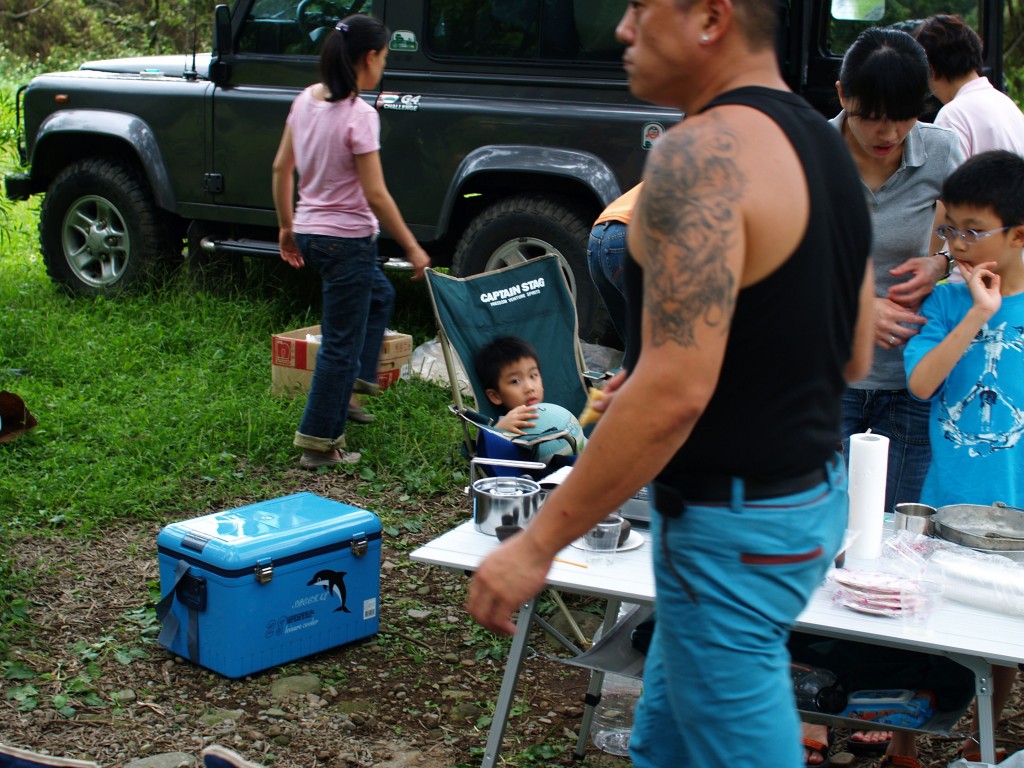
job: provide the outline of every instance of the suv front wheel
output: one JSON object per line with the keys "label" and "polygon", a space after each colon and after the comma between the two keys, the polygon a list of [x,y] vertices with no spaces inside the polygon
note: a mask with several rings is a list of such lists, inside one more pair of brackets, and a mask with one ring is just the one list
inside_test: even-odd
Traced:
{"label": "suv front wheel", "polygon": [[468,226],[457,244],[452,263],[452,270],[455,275],[465,277],[519,263],[541,255],[552,253],[558,256],[576,305],[581,338],[587,341],[600,340],[608,325],[606,311],[589,273],[586,250],[593,219],[563,199],[519,195],[500,200],[482,211]]}
{"label": "suv front wheel", "polygon": [[68,166],[52,182],[43,201],[39,223],[41,248],[48,274],[57,283],[74,293],[83,295],[114,292],[133,286],[151,283],[166,270],[174,253],[174,244],[165,214],[156,207],[148,187],[135,171],[114,160],[93,158],[78,161]]}

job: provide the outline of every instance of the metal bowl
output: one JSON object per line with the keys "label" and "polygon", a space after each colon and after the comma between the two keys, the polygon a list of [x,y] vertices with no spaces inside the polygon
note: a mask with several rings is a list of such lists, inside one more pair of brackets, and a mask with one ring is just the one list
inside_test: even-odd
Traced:
{"label": "metal bowl", "polygon": [[972,548],[993,552],[1024,550],[1024,511],[997,503],[992,505],[959,504],[940,507],[934,516],[935,532],[940,537],[951,542]]}
{"label": "metal bowl", "polygon": [[934,516],[937,510],[929,505],[914,503],[899,503],[895,505],[893,518],[896,530],[905,530],[927,536],[934,536]]}

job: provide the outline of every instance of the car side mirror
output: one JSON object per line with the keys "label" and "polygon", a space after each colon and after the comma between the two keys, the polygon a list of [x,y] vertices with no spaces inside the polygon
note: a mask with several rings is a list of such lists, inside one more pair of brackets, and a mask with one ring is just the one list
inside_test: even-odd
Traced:
{"label": "car side mirror", "polygon": [[222,4],[215,6],[214,19],[213,55],[210,68],[210,79],[217,83],[225,81],[229,75],[228,65],[223,59],[233,53],[233,45],[231,29],[231,20],[229,6]]}

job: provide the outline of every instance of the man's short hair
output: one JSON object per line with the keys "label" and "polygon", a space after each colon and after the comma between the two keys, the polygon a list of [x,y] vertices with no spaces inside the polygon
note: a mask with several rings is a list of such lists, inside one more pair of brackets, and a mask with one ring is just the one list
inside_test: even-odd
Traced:
{"label": "man's short hair", "polygon": [[527,341],[519,337],[507,336],[496,338],[480,349],[475,356],[474,364],[479,380],[484,388],[497,390],[502,369],[522,359],[527,358],[537,361],[539,368],[539,359],[535,348]]}
{"label": "man's short hair", "polygon": [[1024,158],[1012,152],[1001,150],[995,150],[974,155],[948,176],[943,185],[941,199],[945,205],[962,206],[993,211],[1004,226],[1015,226],[1024,224]]}
{"label": "man's short hair", "polygon": [[[749,44],[752,51],[759,51],[775,45],[780,6],[777,0],[732,0],[738,27]],[[693,6],[697,0],[676,0],[676,5],[685,10]]]}
{"label": "man's short hair", "polygon": [[929,64],[936,78],[952,81],[974,73],[980,74],[983,64],[983,45],[978,33],[959,16],[940,14],[931,17],[924,21],[915,34],[917,40],[925,50]]}

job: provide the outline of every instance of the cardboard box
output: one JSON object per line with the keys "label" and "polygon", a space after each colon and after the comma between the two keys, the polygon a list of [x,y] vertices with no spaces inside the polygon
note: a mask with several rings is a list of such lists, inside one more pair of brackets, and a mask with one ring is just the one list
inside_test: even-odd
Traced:
{"label": "cardboard box", "polygon": [[309,493],[300,493],[165,525],[157,538],[162,598],[157,613],[164,626],[158,642],[172,652],[223,675],[236,678],[375,634],[378,630],[381,550],[381,522],[374,513]]}
{"label": "cardboard box", "polygon": [[[320,342],[307,340],[307,335],[320,336],[320,326],[316,325],[273,335],[272,340],[271,394],[291,397],[298,393],[307,392],[310,386]],[[412,350],[412,337],[407,334],[390,332],[384,336],[377,375],[377,385],[384,389],[395,383],[399,378],[408,377]]]}

